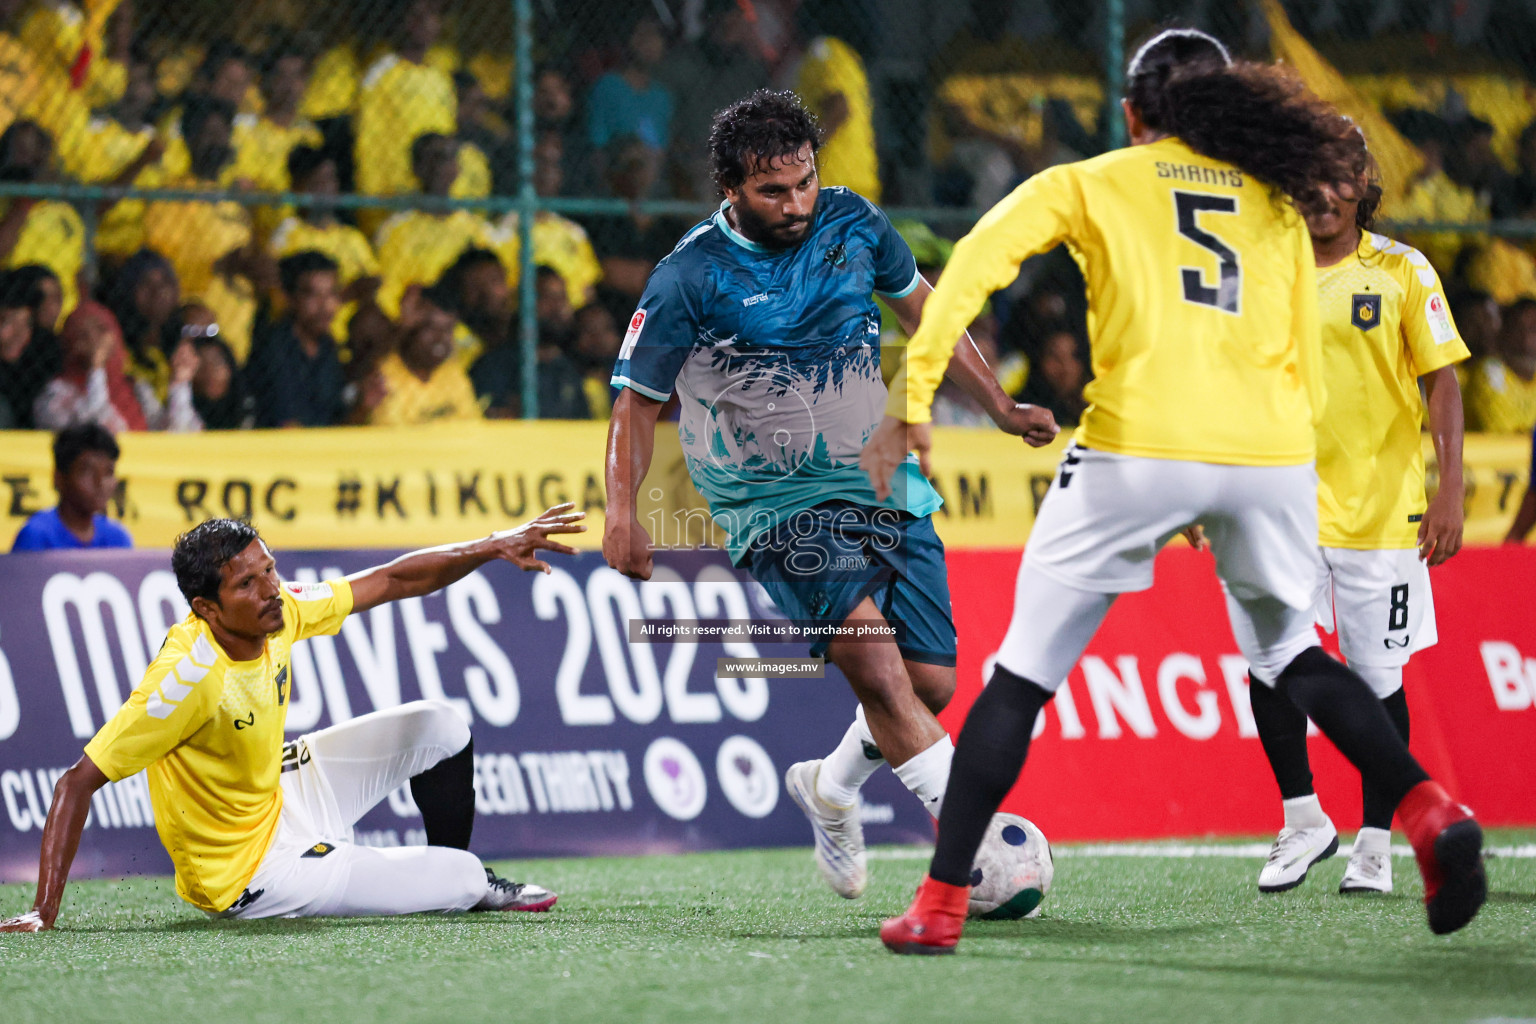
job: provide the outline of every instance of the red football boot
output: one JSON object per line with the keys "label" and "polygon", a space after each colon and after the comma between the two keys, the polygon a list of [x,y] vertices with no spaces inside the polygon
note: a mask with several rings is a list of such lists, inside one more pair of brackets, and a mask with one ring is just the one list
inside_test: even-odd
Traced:
{"label": "red football boot", "polygon": [[967,911],[970,888],[943,883],[925,875],[912,904],[903,916],[886,920],[880,930],[881,940],[895,954],[940,955],[953,954],[962,932]]}
{"label": "red football boot", "polygon": [[1397,810],[1414,851],[1425,884],[1425,900],[1430,928],[1436,934],[1449,934],[1468,924],[1486,900],[1487,884],[1481,852],[1483,835],[1469,808],[1456,802],[1434,781],[1426,780],[1413,788],[1404,798]]}

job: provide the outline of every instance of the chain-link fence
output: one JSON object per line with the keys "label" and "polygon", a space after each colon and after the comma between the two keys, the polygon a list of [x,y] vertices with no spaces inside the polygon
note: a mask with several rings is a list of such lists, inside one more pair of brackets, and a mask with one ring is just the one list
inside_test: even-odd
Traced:
{"label": "chain-link fence", "polygon": [[[606,417],[611,398],[606,375],[650,269],[718,199],[707,169],[707,132],[716,109],[762,86],[793,87],[822,120],[821,178],[881,201],[932,274],[977,214],[1038,169],[1124,144],[1117,102],[1122,62],[1142,36],[1170,20],[1210,29],[1250,58],[1280,57],[1366,127],[1387,188],[1386,229],[1419,246],[1444,277],[1461,329],[1506,396],[1496,417],[1469,400],[1473,427],[1526,430],[1536,418],[1536,139],[1536,0],[1294,0],[1286,5],[1205,0],[973,0],[948,4],[884,0],[251,0],[235,7],[208,0],[0,0],[0,262],[12,269],[0,282],[0,423],[47,428],[86,418],[127,429],[390,423],[487,416]],[[1012,390],[1075,420],[1086,370],[1082,284],[1072,260],[1060,251],[1032,261],[974,329]],[[943,414],[956,423],[981,418],[958,398]]]}

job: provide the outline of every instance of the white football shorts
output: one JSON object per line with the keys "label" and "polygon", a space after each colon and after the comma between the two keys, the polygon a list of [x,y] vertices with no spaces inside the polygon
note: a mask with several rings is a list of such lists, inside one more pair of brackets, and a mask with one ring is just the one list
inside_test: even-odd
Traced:
{"label": "white football shorts", "polygon": [[1294,658],[1319,642],[1313,625],[1316,587],[1322,569],[1317,544],[1317,478],[1312,464],[1268,467],[1238,466],[1129,456],[1089,450],[1070,446],[1039,512],[1020,567],[1010,628],[996,657],[999,665],[1050,690],[1058,688],[1080,657],[1118,593],[1147,590],[1153,585],[1155,555],[1167,541],[1193,523],[1201,524],[1210,543],[1238,646],[1258,676],[1271,684]]}
{"label": "white football shorts", "polygon": [[1316,620],[1328,633],[1337,631],[1341,652],[1351,666],[1402,668],[1414,653],[1438,643],[1437,627],[1428,567],[1415,548],[1363,550],[1324,547],[1320,551],[1325,568],[1317,589]]}
{"label": "white football shorts", "polygon": [[409,779],[463,749],[470,740],[469,728],[450,704],[432,701],[418,701],[366,715],[301,737],[285,746],[281,778],[283,803],[276,835],[250,883],[235,904],[218,916],[240,918],[385,915],[469,910],[487,893],[487,880],[482,862],[468,851],[434,846],[368,847],[355,844],[352,827],[362,815]]}

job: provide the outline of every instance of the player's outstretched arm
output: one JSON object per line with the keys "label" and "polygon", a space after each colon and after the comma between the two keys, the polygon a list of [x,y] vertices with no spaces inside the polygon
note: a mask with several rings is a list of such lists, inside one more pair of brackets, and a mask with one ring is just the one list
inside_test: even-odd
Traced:
{"label": "player's outstretched arm", "polygon": [[1441,564],[1457,553],[1462,545],[1464,521],[1463,437],[1464,431],[1464,416],[1459,384],[1452,366],[1447,366],[1425,375],[1429,428],[1440,472],[1439,489],[1427,507],[1417,537],[1420,556],[1432,566]]}
{"label": "player's outstretched arm", "polygon": [[505,560],[526,570],[550,571],[550,567],[536,556],[540,550],[575,555],[575,549],[551,539],[551,535],[584,532],[587,528],[579,522],[586,513],[574,510],[574,503],[564,503],[550,509],[526,524],[473,541],[424,549],[406,554],[388,563],[346,577],[353,593],[353,612],[361,612],[387,602],[427,595],[453,583],[490,561]]}
{"label": "player's outstretched arm", "polygon": [[93,795],[109,780],[88,756],[82,755],[79,761],[61,776],[56,785],[42,835],[37,892],[32,911],[0,922],[0,932],[33,932],[52,929],[57,918],[71,864],[76,854]]}
{"label": "player's outstretched arm", "polygon": [[[1060,431],[1049,409],[1016,402],[1002,388],[993,372],[967,333],[958,341],[944,375],[956,383],[982,406],[1000,430],[1021,437],[1030,445],[1038,448],[1050,443]],[[888,299],[888,304],[909,336],[915,334],[920,324],[922,309],[932,288],[926,280],[920,278],[917,287],[906,297]]]}
{"label": "player's outstretched arm", "polygon": [[645,580],[650,578],[653,567],[651,539],[638,517],[638,491],[651,465],[656,427],[663,404],[625,387],[616,400],[611,414],[605,465],[607,496],[603,553],[609,566],[632,578]]}

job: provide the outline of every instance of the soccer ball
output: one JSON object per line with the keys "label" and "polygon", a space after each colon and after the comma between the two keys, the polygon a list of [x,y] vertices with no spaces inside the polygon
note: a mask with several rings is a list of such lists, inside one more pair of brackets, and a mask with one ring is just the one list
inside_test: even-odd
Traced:
{"label": "soccer ball", "polygon": [[1053,859],[1048,841],[1037,825],[1019,816],[999,813],[994,816],[976,856],[972,873],[968,917],[989,920],[1010,920],[1035,916],[1050,886],[1054,872]]}

